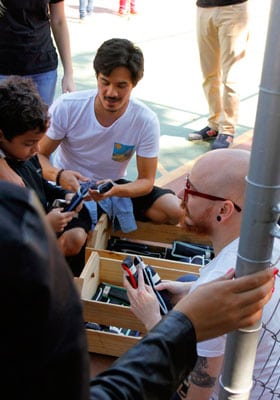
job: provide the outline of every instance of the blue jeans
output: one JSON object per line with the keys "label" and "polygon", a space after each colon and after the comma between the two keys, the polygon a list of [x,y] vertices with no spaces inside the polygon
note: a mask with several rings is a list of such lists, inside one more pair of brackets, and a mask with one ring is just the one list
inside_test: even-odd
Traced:
{"label": "blue jeans", "polygon": [[[23,76],[29,79],[30,77],[37,86],[40,96],[46,104],[51,105],[51,102],[52,104],[54,98],[57,79],[57,71],[56,69],[51,71],[43,73],[27,75]],[[4,75],[0,75],[0,80],[4,80],[10,76]]]}
{"label": "blue jeans", "polygon": [[80,18],[84,18],[87,14],[92,14],[93,10],[93,0],[87,0],[87,7],[86,4],[86,0],[80,0],[79,5]]}

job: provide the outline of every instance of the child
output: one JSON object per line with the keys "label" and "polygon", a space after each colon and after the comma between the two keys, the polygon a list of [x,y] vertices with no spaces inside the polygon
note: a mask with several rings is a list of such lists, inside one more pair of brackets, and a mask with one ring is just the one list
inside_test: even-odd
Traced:
{"label": "child", "polygon": [[[91,226],[91,220],[87,209],[81,205],[73,212],[62,212],[63,208],[53,208],[51,204],[57,199],[70,200],[74,194],[50,183],[42,177],[41,165],[36,154],[40,148],[38,144],[49,126],[49,116],[47,106],[41,99],[31,79],[12,76],[0,83],[0,144],[1,158],[5,158],[6,162],[21,178],[26,186],[35,191],[46,213],[46,217],[57,235],[58,243],[70,266],[74,275],[79,275],[84,265],[84,249],[87,238],[87,234]],[[79,217],[75,218],[77,212]]]}

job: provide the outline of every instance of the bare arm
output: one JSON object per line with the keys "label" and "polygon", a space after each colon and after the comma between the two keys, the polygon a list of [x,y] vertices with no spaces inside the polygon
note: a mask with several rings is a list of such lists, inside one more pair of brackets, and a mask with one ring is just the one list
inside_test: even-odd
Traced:
{"label": "bare arm", "polygon": [[50,161],[50,157],[51,155],[56,149],[59,145],[61,141],[59,140],[55,140],[48,138],[45,134],[42,139],[41,139],[39,143],[40,149],[39,159],[42,166],[43,174],[44,178],[50,181],[56,181],[56,177],[59,170],[59,169],[53,166]]}
{"label": "bare arm", "polygon": [[[57,175],[59,171],[59,168],[53,166],[50,161],[50,155],[54,152],[61,142],[63,140],[56,140],[50,139],[46,134],[40,141],[40,154],[38,155],[42,166],[43,174],[44,178],[51,181],[56,182]],[[88,179],[76,171],[70,170],[64,170],[60,175],[59,183],[64,189],[73,191],[75,192],[79,187],[79,181],[85,181]]]}
{"label": "bare arm", "polygon": [[75,87],[73,79],[73,71],[71,55],[70,41],[69,32],[65,15],[64,7],[64,3],[62,0],[61,2],[50,4],[50,21],[51,27],[57,47],[60,56],[64,71],[64,75],[62,79],[62,93],[75,91]]}
{"label": "bare arm", "polygon": [[223,356],[210,358],[204,357],[199,356],[195,366],[188,379],[184,380],[179,387],[177,391],[181,399],[192,400],[209,400],[210,397],[213,391],[219,376],[223,360]]}

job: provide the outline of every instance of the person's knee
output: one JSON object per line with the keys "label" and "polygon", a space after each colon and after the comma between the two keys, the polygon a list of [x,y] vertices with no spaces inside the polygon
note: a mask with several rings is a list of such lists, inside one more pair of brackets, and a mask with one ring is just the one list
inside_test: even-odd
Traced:
{"label": "person's knee", "polygon": [[74,256],[78,254],[81,250],[87,239],[87,233],[81,228],[75,228],[68,231],[64,232],[60,239],[60,246],[62,251],[65,256]]}
{"label": "person's knee", "polygon": [[152,222],[160,224],[165,224],[176,225],[180,222],[182,218],[184,213],[181,204],[181,200],[176,196],[170,193],[169,193],[162,196],[155,201],[151,207],[147,210],[146,215]]}

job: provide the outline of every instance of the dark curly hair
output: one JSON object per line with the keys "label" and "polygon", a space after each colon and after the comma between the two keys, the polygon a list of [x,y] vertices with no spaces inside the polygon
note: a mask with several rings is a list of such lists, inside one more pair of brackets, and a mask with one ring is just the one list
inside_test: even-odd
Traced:
{"label": "dark curly hair", "polygon": [[50,117],[48,113],[48,107],[40,97],[35,85],[31,79],[17,76],[10,76],[10,77],[0,82],[0,129],[7,140],[11,141],[15,137],[21,135],[30,130],[34,130],[38,129],[38,133],[44,133],[49,126]]}
{"label": "dark curly hair", "polygon": [[93,62],[93,66],[97,77],[100,72],[105,76],[109,76],[114,69],[118,67],[126,67],[130,71],[133,84],[134,84],[134,87],[143,76],[144,70],[144,57],[142,51],[130,41],[126,39],[117,38],[113,38],[106,41],[101,45],[97,51],[96,55]]}

